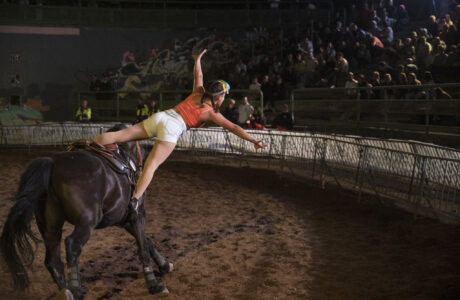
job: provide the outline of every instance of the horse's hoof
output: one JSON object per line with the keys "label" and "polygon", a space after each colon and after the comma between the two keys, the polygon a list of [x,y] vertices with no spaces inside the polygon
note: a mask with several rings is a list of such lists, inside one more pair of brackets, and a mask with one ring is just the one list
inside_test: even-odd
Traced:
{"label": "horse's hoof", "polygon": [[166,274],[172,272],[174,268],[173,264],[169,262],[168,262],[161,268],[160,269],[161,274]]}
{"label": "horse's hoof", "polygon": [[153,294],[161,293],[162,294],[169,294],[169,291],[165,286],[161,285],[155,285],[157,286],[150,287],[149,290],[150,293]]}
{"label": "horse's hoof", "polygon": [[67,289],[65,290],[65,294],[67,298],[67,300],[74,300],[74,297],[71,291]]}
{"label": "horse's hoof", "polygon": [[174,267],[172,263],[168,262],[169,268],[167,272],[168,273],[173,271]]}
{"label": "horse's hoof", "polygon": [[74,300],[74,297],[71,291],[67,289],[62,289],[58,294],[56,298],[58,300]]}

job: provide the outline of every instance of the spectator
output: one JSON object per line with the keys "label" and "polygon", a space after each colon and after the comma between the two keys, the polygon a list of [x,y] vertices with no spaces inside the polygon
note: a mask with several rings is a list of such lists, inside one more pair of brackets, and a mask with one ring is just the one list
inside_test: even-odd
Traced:
{"label": "spectator", "polygon": [[421,84],[421,83],[417,78],[416,74],[413,72],[412,72],[407,75],[409,75],[408,78],[408,84],[411,85],[415,85],[420,86]]}
{"label": "spectator", "polygon": [[282,72],[282,76],[285,80],[285,82],[291,86],[294,86],[296,82],[295,71],[295,66],[294,57],[292,53],[289,53],[284,64]]}
{"label": "spectator", "polygon": [[386,0],[385,9],[388,14],[388,17],[394,21],[390,24],[392,25],[396,22],[397,14],[397,8],[394,4],[393,0]]}
{"label": "spectator", "polygon": [[366,79],[364,75],[365,74],[359,74],[358,79],[358,87],[363,87],[367,88],[365,89],[360,90],[360,99],[370,99],[374,98],[374,94],[371,88],[372,88],[372,84],[369,83]]}
{"label": "spectator", "polygon": [[284,103],[282,112],[276,116],[273,122],[273,128],[280,130],[292,130],[293,128],[293,120],[291,115],[289,112],[289,107],[286,103],[285,105]]}
{"label": "spectator", "polygon": [[345,88],[347,89],[346,93],[348,98],[351,99],[356,99],[357,93],[358,95],[358,90],[355,89],[358,87],[358,82],[355,78],[353,73],[349,71],[348,76],[348,77],[345,83]]}
{"label": "spectator", "polygon": [[337,58],[336,56],[337,66],[336,81],[335,86],[339,87],[343,87],[345,86],[345,82],[348,76],[349,70],[349,66],[348,62],[344,56],[342,52],[337,52]]}
{"label": "spectator", "polygon": [[228,101],[228,105],[224,111],[223,114],[227,119],[233,123],[238,123],[238,110],[236,106],[236,102],[234,99],[230,98]]}
{"label": "spectator", "polygon": [[88,101],[85,99],[83,99],[81,103],[81,104],[77,110],[75,117],[77,121],[85,123],[88,122],[90,122],[92,117],[92,112],[90,107],[88,107]]}
{"label": "spectator", "polygon": [[257,76],[253,76],[252,82],[251,83],[248,88],[249,88],[250,91],[260,91],[261,87],[261,85],[258,80]]}
{"label": "spectator", "polygon": [[413,58],[410,57],[406,59],[406,63],[405,67],[406,73],[414,73],[414,74],[418,73],[418,66],[414,63]]}
{"label": "spectator", "polygon": [[282,78],[281,76],[277,76],[277,78],[274,86],[273,87],[273,95],[272,100],[273,98],[273,102],[271,105],[272,110],[275,108],[276,104],[276,102],[282,101],[286,99],[287,95],[286,89]]}
{"label": "spectator", "polygon": [[421,82],[424,84],[435,84],[432,74],[430,71],[425,71],[425,73],[423,75]]}
{"label": "spectator", "polygon": [[270,81],[270,76],[268,75],[264,75],[262,81],[261,86],[261,90],[263,94],[263,98],[266,103],[273,103],[273,98],[272,85]]}
{"label": "spectator", "polygon": [[305,79],[306,62],[305,61],[303,58],[301,53],[298,53],[296,59],[294,66],[294,71],[296,80],[295,81],[297,87],[304,87]]}
{"label": "spectator", "polygon": [[[383,79],[381,83],[381,86],[394,86],[395,84],[392,79],[392,77],[390,73],[385,73],[383,77]],[[387,99],[394,99],[396,94],[396,91],[393,89],[387,89],[386,91],[386,95]]]}
{"label": "spectator", "polygon": [[260,108],[256,106],[254,109],[254,112],[251,114],[249,123],[248,124],[248,128],[253,129],[258,129],[260,130],[265,129],[266,119],[262,110],[260,110]]}
{"label": "spectator", "polygon": [[359,65],[367,65],[371,63],[372,59],[370,51],[364,43],[357,42],[357,50],[356,57]]}
{"label": "spectator", "polygon": [[253,106],[249,104],[248,98],[246,96],[242,98],[242,103],[238,108],[238,123],[241,127],[246,128],[248,127],[248,122],[250,119],[250,117],[254,110]]}
{"label": "spectator", "polygon": [[236,72],[236,73],[247,72],[247,67],[245,63],[244,63],[242,59],[239,59],[239,60],[235,68]]}
{"label": "spectator", "polygon": [[355,23],[359,21],[359,10],[357,8],[355,3],[352,3],[349,10],[349,20],[354,23]]}
{"label": "spectator", "polygon": [[455,27],[454,23],[451,18],[450,14],[445,14],[445,17],[446,23],[449,27],[450,29],[452,26],[455,31],[456,29],[456,25]]}
{"label": "spectator", "polygon": [[136,123],[139,123],[148,118],[149,114],[149,107],[144,102],[142,99],[139,99],[138,101],[136,115],[137,116]]}
{"label": "spectator", "polygon": [[427,42],[427,37],[423,36],[419,38],[419,39],[416,52],[416,59],[417,65],[421,66],[425,70],[429,65],[430,64],[429,60],[432,49],[431,43]]}
{"label": "spectator", "polygon": [[308,51],[305,60],[305,82],[304,80],[305,86],[311,86],[318,62],[318,61],[314,56],[312,51]]}
{"label": "spectator", "polygon": [[371,11],[367,2],[364,2],[364,3],[361,9],[360,16],[360,24],[362,28],[367,29],[369,28],[372,16],[371,13]]}
{"label": "spectator", "polygon": [[408,12],[404,4],[400,4],[398,8],[397,17],[397,23],[396,25],[398,30],[401,30],[410,24],[410,20]]}
{"label": "spectator", "polygon": [[[407,76],[405,72],[402,72],[398,74],[397,85],[406,86],[408,85],[408,81]],[[396,94],[395,96],[399,99],[405,99],[406,97],[407,89],[405,88],[400,88],[396,90]]]}
{"label": "spectator", "polygon": [[160,111],[159,106],[157,102],[158,101],[152,100],[150,103],[149,107],[148,116],[150,116]]}
{"label": "spectator", "polygon": [[382,86],[390,86],[394,85],[394,83],[392,79],[392,77],[390,73],[385,73],[383,79],[381,83]]}
{"label": "spectator", "polygon": [[[369,82],[372,87],[377,87],[381,86],[381,84],[380,73],[377,71],[373,71],[371,75],[371,79]],[[382,91],[383,90],[374,90],[373,93],[373,99],[381,99],[383,98]]]}
{"label": "spectator", "polygon": [[[406,99],[424,99],[426,94],[425,91],[424,91],[420,89],[410,89],[406,94]],[[408,83],[409,85],[420,86],[422,85],[420,81],[419,79],[418,81],[416,74],[413,72],[412,72],[408,74]]]}
{"label": "spectator", "polygon": [[[349,71],[347,79],[345,83],[346,93],[348,99],[353,100],[357,99],[357,96],[359,91],[357,89],[358,85],[358,81],[354,78],[354,73],[350,72]],[[341,113],[340,120],[348,120],[354,113],[353,109],[352,108],[355,104],[349,101],[345,102],[345,100],[338,108]]]}
{"label": "spectator", "polygon": [[384,22],[382,33],[382,42],[385,46],[389,46],[393,43],[394,39],[394,33],[392,28],[389,24],[385,23]]}
{"label": "spectator", "polygon": [[332,59],[333,60],[335,59],[336,55],[336,51],[332,42],[328,42],[326,47],[325,52],[326,60]]}
{"label": "spectator", "polygon": [[[91,74],[91,79],[90,83],[89,90],[93,92],[98,92],[102,90],[102,83],[94,73],[92,76]],[[102,99],[102,96],[98,93],[96,93],[96,99]]]}
{"label": "spectator", "polygon": [[447,65],[448,56],[445,52],[445,49],[441,44],[437,46],[434,57],[432,65],[432,70],[435,72],[439,72],[441,71],[443,67]]}
{"label": "spectator", "polygon": [[238,76],[238,83],[236,86],[241,89],[247,89],[250,84],[250,78],[247,72],[243,70],[242,70]]}
{"label": "spectator", "polygon": [[426,27],[428,31],[431,35],[432,37],[437,36],[438,32],[437,20],[435,15],[431,15],[430,17],[429,15],[428,23]]}

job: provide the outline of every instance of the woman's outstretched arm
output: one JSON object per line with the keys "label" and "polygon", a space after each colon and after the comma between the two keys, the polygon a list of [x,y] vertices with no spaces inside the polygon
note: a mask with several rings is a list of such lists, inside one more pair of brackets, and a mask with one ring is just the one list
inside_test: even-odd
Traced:
{"label": "woman's outstretched arm", "polygon": [[208,114],[205,118],[212,121],[216,124],[228,130],[239,137],[248,141],[254,144],[255,151],[257,151],[262,148],[262,149],[268,146],[262,143],[263,142],[257,140],[238,125],[231,122],[225,118],[222,114],[211,111],[206,112]]}
{"label": "woman's outstretched arm", "polygon": [[192,55],[194,59],[194,76],[193,93],[204,93],[203,80],[203,75],[201,65],[201,58],[207,50],[208,49],[205,49],[199,54]]}

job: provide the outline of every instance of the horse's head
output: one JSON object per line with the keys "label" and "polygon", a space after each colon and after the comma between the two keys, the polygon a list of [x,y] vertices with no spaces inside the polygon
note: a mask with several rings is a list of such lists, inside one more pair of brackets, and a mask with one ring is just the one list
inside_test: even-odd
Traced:
{"label": "horse's head", "polygon": [[[130,142],[120,143],[118,145],[120,152],[120,154],[131,160],[135,163],[136,167],[138,170],[142,168],[144,155],[144,150],[140,145],[138,141],[128,141]],[[123,129],[128,128],[128,126],[124,124],[117,124],[107,130],[107,132],[111,132],[118,131]]]}

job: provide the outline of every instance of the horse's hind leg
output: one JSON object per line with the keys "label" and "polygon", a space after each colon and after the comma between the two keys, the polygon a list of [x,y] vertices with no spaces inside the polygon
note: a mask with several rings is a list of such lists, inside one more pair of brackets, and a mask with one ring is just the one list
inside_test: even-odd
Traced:
{"label": "horse's hind leg", "polygon": [[75,298],[79,299],[82,298],[81,283],[80,273],[78,267],[80,255],[83,247],[89,239],[91,235],[93,229],[95,225],[86,223],[82,225],[76,225],[74,231],[65,239],[66,253],[67,264],[68,272],[68,287],[71,291]]}
{"label": "horse's hind leg", "polygon": [[147,237],[146,238],[146,245],[150,254],[159,268],[159,269],[162,274],[166,274],[172,271],[173,269],[173,264],[166,260],[159,252],[154,245],[151,239]]}
{"label": "horse's hind leg", "polygon": [[[154,294],[162,292],[163,293],[167,293],[169,292],[165,286],[159,285],[157,280],[154,274],[153,269],[150,262],[150,252],[147,247],[148,243],[145,236],[145,221],[144,212],[137,214],[132,214],[129,219],[126,228],[128,232],[132,234],[135,238],[138,246],[138,250],[139,256],[143,265],[143,269],[146,282],[150,293]],[[161,256],[156,258],[160,258],[164,260]]]}
{"label": "horse's hind leg", "polygon": [[47,204],[45,210],[40,210],[40,213],[36,213],[36,217],[38,228],[44,240],[46,249],[45,264],[46,267],[50,273],[54,281],[58,286],[59,290],[66,288],[64,265],[60,258],[62,230],[64,220],[59,211],[53,209],[52,204]]}

